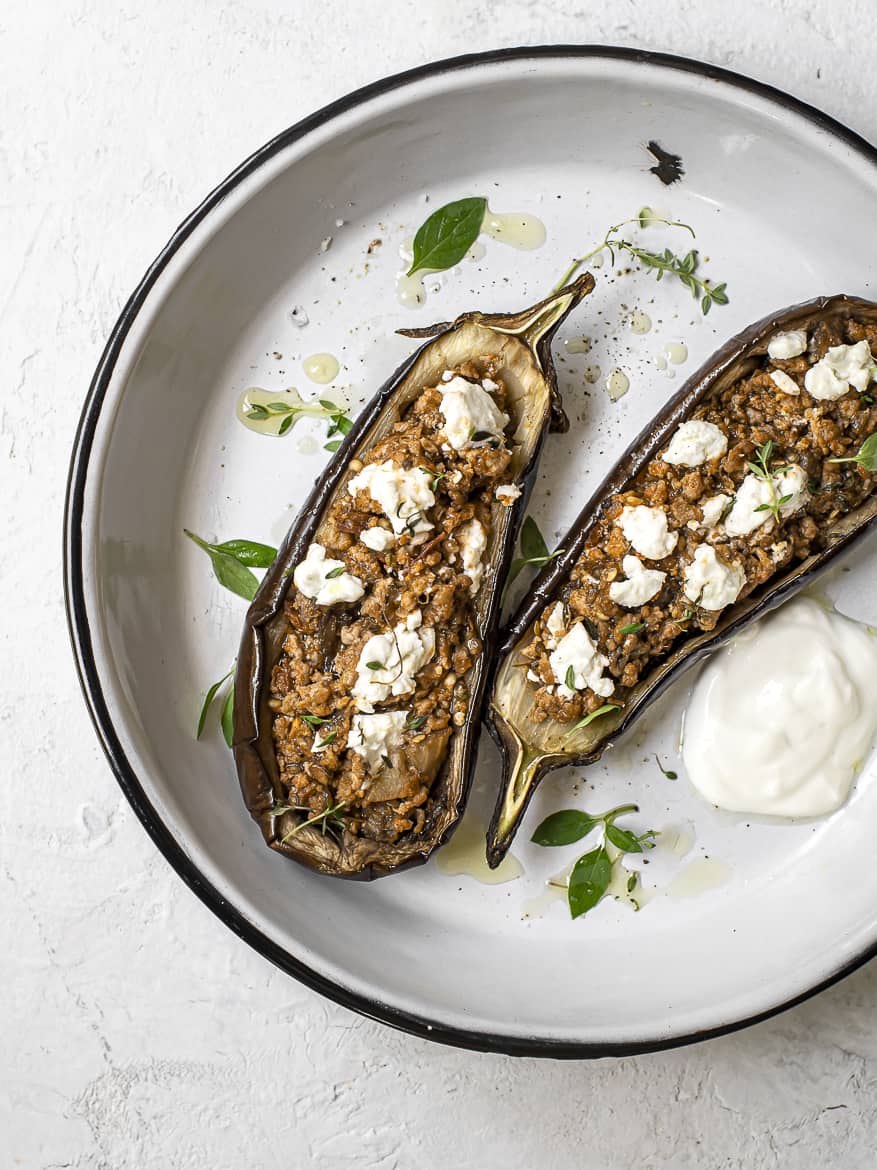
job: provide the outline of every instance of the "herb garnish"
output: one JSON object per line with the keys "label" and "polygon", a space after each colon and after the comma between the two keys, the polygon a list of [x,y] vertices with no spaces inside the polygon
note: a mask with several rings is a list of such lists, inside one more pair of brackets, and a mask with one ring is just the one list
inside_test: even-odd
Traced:
{"label": "herb garnish", "polygon": [[331,718],[326,718],[310,714],[303,714],[299,717],[306,723],[312,727],[317,727],[322,725],[331,721]]}
{"label": "herb garnish", "polygon": [[366,663],[366,668],[373,671],[382,670],[386,667],[382,662],[376,660],[371,662]]}
{"label": "herb garnish", "polygon": [[253,599],[259,584],[258,578],[251,572],[249,566],[264,568],[269,566],[276,557],[277,550],[271,546],[243,540],[233,540],[218,544],[211,544],[189,530],[183,529],[186,535],[209,555],[216,578],[220,584],[234,593],[249,601]]}
{"label": "herb garnish", "polygon": [[352,421],[346,414],[344,408],[329,400],[310,401],[306,402],[300,399],[297,394],[290,393],[286,395],[291,401],[274,400],[265,404],[251,403],[244,412],[244,417],[252,421],[264,421],[272,417],[281,417],[277,435],[285,435],[297,421],[304,417],[325,418],[329,420],[328,439],[337,434],[347,435],[352,426]]}
{"label": "herb garnish", "polygon": [[576,691],[575,674],[574,668],[572,664],[570,664],[567,669],[565,675],[564,684],[569,691]]}
{"label": "herb garnish", "polygon": [[522,570],[526,565],[542,566],[561,554],[564,550],[560,548],[550,553],[543,537],[535,521],[531,516],[527,516],[524,521],[520,533],[519,544],[522,556],[513,560],[505,583],[504,594]]}
{"label": "herb garnish", "polygon": [[[200,739],[203,732],[209,710],[220,689],[227,680],[233,676],[235,665],[220,679],[211,685],[206,694],[199,715],[196,734],[196,739]],[[233,688],[231,688],[228,697],[223,705],[221,717],[221,724],[225,733],[225,710],[230,698],[233,705]]]}
{"label": "herb garnish", "polygon": [[663,766],[656,752],[654,757],[660,770],[667,779],[672,780],[678,779],[678,773],[675,771],[667,769]]}
{"label": "herb garnish", "polygon": [[619,629],[619,633],[626,635],[636,633],[645,628],[645,622],[639,622],[624,626]]}
{"label": "herb garnish", "polygon": [[573,726],[564,736],[564,740],[568,739],[578,730],[586,726],[599,717],[612,711],[621,709],[618,704],[605,704],[590,713]]}
{"label": "herb garnish", "polygon": [[771,500],[755,507],[756,512],[769,510],[778,523],[780,519],[780,508],[792,499],[792,494],[787,494],[780,497],[777,493],[775,478],[789,471],[791,467],[787,466],[772,470],[771,465],[774,460],[775,445],[773,440],[768,440],[755,451],[756,461],[748,461],[747,466],[754,475],[769,485]]}
{"label": "herb garnish", "polygon": [[410,276],[422,269],[436,271],[445,270],[454,266],[463,258],[480,233],[488,201],[483,197],[470,197],[448,203],[434,211],[421,226],[414,237],[412,263],[406,275]]}
{"label": "herb garnish", "polygon": [[[343,826],[344,818],[339,811],[347,805],[347,801],[341,801],[337,804],[330,806],[321,812],[314,814],[293,827],[282,839],[281,843],[285,843],[304,829],[310,826],[320,824],[324,836],[328,829],[337,825]],[[277,805],[270,810],[272,815],[279,816],[287,812],[310,811],[307,806],[285,805]]]}
{"label": "herb garnish", "polygon": [[343,564],[329,571],[325,575],[325,579],[332,579],[340,577],[345,571],[345,565]]}
{"label": "herb garnish", "polygon": [[416,731],[423,727],[427,719],[426,715],[414,716],[406,723],[405,727],[406,729]]}
{"label": "herb garnish", "polygon": [[835,463],[853,462],[869,472],[877,471],[877,432],[866,439],[855,456],[839,458],[831,458],[826,462]]}
{"label": "herb garnish", "polygon": [[331,744],[337,738],[338,732],[334,730],[318,743],[314,745],[314,750],[320,750]]}
{"label": "herb garnish", "polygon": [[[611,882],[614,868],[624,854],[640,853],[654,846],[655,830],[650,830],[638,835],[617,825],[616,821],[621,816],[639,811],[637,804],[621,805],[595,817],[581,810],[563,810],[547,817],[535,830],[532,839],[537,845],[551,847],[568,845],[584,838],[599,826],[603,829],[604,841],[597,847],[578,858],[570,873],[567,888],[567,898],[572,918],[577,918],[593,908],[605,895]],[[637,875],[631,874],[627,881],[628,895],[635,888]],[[606,847],[606,841],[620,851],[614,860]]]}
{"label": "herb garnish", "polygon": [[679,619],[674,619],[673,624],[677,625],[681,631],[685,631],[688,623],[696,616],[696,611],[690,608],[686,608],[683,613],[682,617]]}
{"label": "herb garnish", "polygon": [[562,288],[582,266],[607,249],[614,264],[616,252],[625,252],[638,261],[645,268],[655,272],[658,281],[666,274],[676,278],[699,300],[702,313],[706,316],[713,304],[726,305],[729,301],[725,282],[715,285],[697,275],[700,258],[697,250],[690,250],[682,257],[667,249],[660,253],[650,252],[616,234],[624,227],[635,224],[642,228],[653,224],[685,229],[695,239],[696,234],[691,226],[683,222],[668,220],[648,214],[650,208],[642,208],[637,216],[623,221],[610,227],[603,239],[595,248],[572,262],[555,288]]}

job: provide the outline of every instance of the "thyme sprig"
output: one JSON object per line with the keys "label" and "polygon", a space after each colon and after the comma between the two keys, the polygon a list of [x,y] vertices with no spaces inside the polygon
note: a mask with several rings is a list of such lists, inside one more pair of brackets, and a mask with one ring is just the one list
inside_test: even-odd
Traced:
{"label": "thyme sprig", "polygon": [[[283,836],[280,843],[284,844],[306,828],[316,825],[320,825],[324,837],[328,830],[334,827],[344,827],[344,817],[339,810],[346,807],[348,802],[343,800],[334,805],[331,805],[321,812],[315,813],[295,826]],[[287,812],[310,812],[309,806],[289,805],[280,804],[273,807],[270,811],[273,816],[279,816]]]}
{"label": "thyme sprig", "polygon": [[573,260],[556,286],[560,290],[588,261],[607,250],[614,265],[617,252],[626,253],[640,263],[642,267],[655,273],[656,280],[660,281],[666,275],[676,278],[698,299],[703,316],[708,314],[713,304],[724,305],[729,303],[726,282],[715,284],[699,275],[700,253],[694,248],[680,256],[667,247],[661,252],[651,251],[617,234],[624,228],[633,225],[643,228],[654,225],[683,229],[696,239],[695,230],[687,223],[665,219],[652,214],[651,209],[643,207],[637,215],[611,226],[599,244],[584,255]]}
{"label": "thyme sprig", "polygon": [[[277,434],[285,435],[297,421],[304,417],[323,418],[327,419],[330,425],[327,431],[327,440],[337,434],[346,435],[352,427],[352,421],[346,414],[344,408],[329,400],[322,400],[306,402],[289,395],[292,401],[286,402],[279,399],[264,403],[250,403],[244,413],[244,417],[252,421],[262,422],[276,416],[281,419]],[[333,445],[327,444],[327,449],[338,449]]]}
{"label": "thyme sprig", "polygon": [[755,512],[770,511],[776,521],[780,522],[780,508],[792,499],[791,493],[779,496],[776,487],[776,478],[791,470],[789,465],[778,468],[771,468],[775,458],[775,445],[773,440],[768,440],[755,450],[755,461],[748,461],[747,466],[754,475],[769,486],[770,500],[756,507]]}
{"label": "thyme sprig", "polygon": [[835,457],[826,461],[832,463],[854,463],[871,473],[877,471],[877,432],[865,439],[856,455],[847,457]]}

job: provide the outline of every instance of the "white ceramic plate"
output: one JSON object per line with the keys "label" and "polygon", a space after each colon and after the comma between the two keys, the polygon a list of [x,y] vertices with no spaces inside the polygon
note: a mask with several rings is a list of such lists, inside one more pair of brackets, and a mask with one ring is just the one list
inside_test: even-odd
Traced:
{"label": "white ceramic plate", "polygon": [[[214,726],[200,744],[192,736],[202,694],[233,659],[245,605],[214,583],[205,557],[181,536],[184,525],[218,540],[239,536],[276,543],[324,465],[325,453],[302,454],[298,427],[285,441],[255,436],[235,421],[235,401],[245,385],[310,388],[300,358],[323,349],[338,354],[355,408],[412,348],[394,329],[448,318],[469,308],[511,310],[545,293],[573,255],[596,242],[608,226],[648,204],[693,224],[711,276],[728,282],[731,302],[705,319],[682,287],[601,269],[598,290],[568,325],[565,336],[591,335],[592,354],[560,357],[561,388],[574,424],[568,436],[552,437],[531,507],[550,540],[564,529],[611,462],[673,389],[723,340],[766,312],[826,292],[869,294],[877,268],[877,156],[872,148],[826,117],[768,88],[694,62],[611,49],[551,48],[502,52],[436,64],[370,87],[312,116],[262,148],[208,197],[174,235],[126,306],[91,385],[73,457],[67,520],[67,589],[73,636],[88,703],[117,777],[150,834],[181,875],[230,927],[281,967],[340,1002],[412,1031],[466,1046],[535,1054],[583,1056],[668,1046],[751,1021],[814,991],[870,956],[877,940],[877,871],[871,862],[877,795],[869,762],[846,809],[817,824],[766,823],[721,813],[701,802],[685,779],[665,780],[651,755],[680,770],[676,750],[685,683],[676,686],[632,736],[587,772],[560,772],[544,783],[513,850],[524,875],[501,886],[443,873],[436,863],[369,885],[323,879],[266,850],[241,801],[231,759]],[[560,900],[525,914],[551,875],[573,860],[576,850],[539,850],[526,840],[542,814],[573,803],[595,812],[632,798],[641,805],[640,827],[684,829],[695,841],[687,856],[656,850],[643,879],[655,895],[639,914],[612,900],[574,924]],[[488,195],[495,210],[535,212],[548,226],[548,243],[537,252],[518,252],[490,241],[481,262],[465,262],[421,311],[402,308],[393,293],[399,246],[433,206],[471,192]],[[877,622],[871,545],[825,586],[844,611]],[[495,790],[498,756],[485,735],[465,832],[482,828]],[[667,189],[651,174],[643,144],[650,138],[683,155],[685,178]],[[615,405],[581,374],[589,363],[628,371],[631,391]],[[655,370],[653,357],[669,341],[685,341],[691,358],[672,382]],[[644,308],[655,320],[653,332],[639,338],[620,324],[624,306]],[[299,329],[288,314],[304,305],[311,322]],[[655,244],[682,242],[655,231]]]}

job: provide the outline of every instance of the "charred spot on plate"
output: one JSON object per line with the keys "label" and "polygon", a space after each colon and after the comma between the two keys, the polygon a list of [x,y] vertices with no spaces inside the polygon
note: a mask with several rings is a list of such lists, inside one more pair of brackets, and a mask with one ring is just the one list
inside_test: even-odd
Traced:
{"label": "charred spot on plate", "polygon": [[654,174],[665,185],[671,185],[681,179],[685,172],[682,163],[681,156],[666,150],[655,140],[649,140],[646,148],[655,160],[656,165],[649,168],[650,173]]}

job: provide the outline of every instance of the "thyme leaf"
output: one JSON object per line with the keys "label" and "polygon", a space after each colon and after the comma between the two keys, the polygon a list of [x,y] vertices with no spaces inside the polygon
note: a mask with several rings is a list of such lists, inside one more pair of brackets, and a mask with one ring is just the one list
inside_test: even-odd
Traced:
{"label": "thyme leaf", "polygon": [[675,771],[666,769],[662,764],[657,754],[654,757],[660,770],[667,779],[672,780],[678,779],[678,773]]}
{"label": "thyme leaf", "polygon": [[[335,805],[331,805],[326,809],[311,816],[293,827],[282,839],[281,843],[285,843],[306,828],[316,825],[320,825],[324,836],[328,829],[336,825],[343,826],[344,818],[339,811],[347,806],[347,801],[341,801]],[[271,810],[274,815],[279,815],[284,812],[295,811],[310,811],[304,806],[286,805]]]}
{"label": "thyme leaf", "polygon": [[570,738],[575,732],[588,725],[598,718],[612,711],[621,709],[618,704],[604,704],[584,717],[569,730],[564,737],[564,741]]}
{"label": "thyme leaf", "polygon": [[832,458],[827,461],[831,463],[841,463],[852,462],[869,472],[877,472],[877,431],[865,439],[856,455],[842,458]]}

